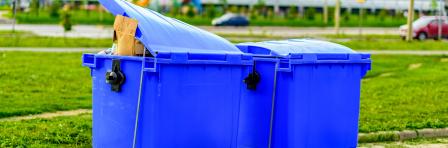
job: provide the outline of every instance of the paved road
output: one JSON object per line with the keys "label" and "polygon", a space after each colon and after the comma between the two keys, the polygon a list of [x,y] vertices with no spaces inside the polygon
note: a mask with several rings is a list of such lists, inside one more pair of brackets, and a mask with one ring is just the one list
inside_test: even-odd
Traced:
{"label": "paved road", "polygon": [[[96,53],[106,48],[47,48],[41,47],[37,48],[17,47],[0,47],[0,51],[23,51],[44,52],[77,52],[92,53]],[[371,50],[357,50],[358,52],[375,54],[382,55],[448,55],[448,51],[438,50],[431,51],[423,50]]]}
{"label": "paved road", "polygon": [[[333,28],[304,27],[222,27],[200,26],[201,28],[214,33],[227,34],[241,34],[270,35],[286,37],[293,37],[314,35],[329,34],[333,34],[334,32]],[[113,29],[109,26],[79,25],[73,27],[73,31],[66,33],[66,37],[75,37],[98,38],[111,38],[113,33]],[[32,32],[38,35],[45,36],[64,36],[63,28],[59,25],[38,25],[24,24],[20,24],[16,26],[16,30],[28,31]],[[398,34],[398,30],[395,28],[363,28],[363,34]],[[347,34],[358,34],[358,28],[342,28],[341,32]],[[11,24],[0,24],[0,30],[11,30],[12,27]]]}

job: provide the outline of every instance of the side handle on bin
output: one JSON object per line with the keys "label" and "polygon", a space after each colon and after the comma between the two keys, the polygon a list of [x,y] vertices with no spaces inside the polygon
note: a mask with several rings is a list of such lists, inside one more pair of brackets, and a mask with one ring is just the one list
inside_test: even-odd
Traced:
{"label": "side handle on bin", "polygon": [[251,73],[244,79],[245,84],[246,82],[247,88],[247,89],[252,90],[256,90],[256,88],[257,86],[260,81],[260,75],[256,70],[256,64],[254,61],[253,69]]}
{"label": "side handle on bin", "polygon": [[125,80],[125,76],[121,71],[120,64],[120,60],[116,59],[113,59],[112,64],[112,71],[110,71],[106,72],[106,77],[105,75],[106,80],[106,84],[107,83],[111,85],[111,90],[117,92],[118,92],[121,90],[121,86],[124,82]]}

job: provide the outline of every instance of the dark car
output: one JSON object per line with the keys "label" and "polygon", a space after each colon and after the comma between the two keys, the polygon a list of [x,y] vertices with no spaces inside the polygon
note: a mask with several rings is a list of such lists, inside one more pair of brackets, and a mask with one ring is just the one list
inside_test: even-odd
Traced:
{"label": "dark car", "polygon": [[249,19],[246,17],[245,16],[231,13],[228,13],[218,18],[213,20],[212,23],[213,26],[248,26],[249,24]]}
{"label": "dark car", "polygon": [[[431,16],[424,16],[413,22],[413,38],[421,40],[424,40],[429,38],[438,39],[439,30],[439,26],[440,26],[441,32],[443,38],[447,38],[448,36],[448,25],[447,20],[445,17]],[[408,27],[404,25],[400,27],[400,37],[405,38],[407,33]]]}

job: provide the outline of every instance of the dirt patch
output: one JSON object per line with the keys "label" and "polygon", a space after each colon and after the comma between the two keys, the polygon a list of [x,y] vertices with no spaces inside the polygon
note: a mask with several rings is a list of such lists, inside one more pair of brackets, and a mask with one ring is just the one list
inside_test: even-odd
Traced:
{"label": "dirt patch", "polygon": [[383,73],[378,76],[380,77],[389,77],[395,75],[394,73],[390,72],[386,73]]}
{"label": "dirt patch", "polygon": [[0,122],[9,121],[19,121],[24,120],[41,119],[47,119],[64,116],[74,116],[82,114],[91,113],[92,113],[92,110],[88,109],[79,109],[79,110],[61,111],[54,112],[48,113],[38,114],[34,115],[22,116],[6,118],[0,119]]}
{"label": "dirt patch", "polygon": [[408,70],[414,70],[419,68],[422,67],[423,64],[421,63],[416,63],[414,64],[410,64],[408,68]]}
{"label": "dirt patch", "polygon": [[440,62],[447,63],[448,63],[448,58],[442,58],[440,61]]}

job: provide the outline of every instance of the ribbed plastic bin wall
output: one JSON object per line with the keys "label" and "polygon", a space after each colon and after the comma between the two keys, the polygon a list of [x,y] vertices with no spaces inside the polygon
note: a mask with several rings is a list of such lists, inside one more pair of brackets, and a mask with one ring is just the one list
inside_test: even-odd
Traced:
{"label": "ribbed plastic bin wall", "polygon": [[270,90],[258,90],[249,94],[244,95],[244,100],[255,99],[274,102],[270,128],[272,132],[271,137],[271,147],[276,148],[321,148],[325,147],[340,148],[349,148],[357,146],[358,123],[360,103],[360,88],[361,80],[368,70],[370,70],[370,55],[357,53],[346,47],[340,45],[322,41],[299,39],[294,40],[276,41],[253,43],[244,43],[237,45],[242,51],[253,55],[255,60],[256,70],[260,75],[262,80],[270,80],[268,84],[261,84],[256,88],[269,88],[276,92],[273,97],[264,92]]}
{"label": "ribbed plastic bin wall", "polygon": [[[103,55],[83,54],[83,64],[91,68],[91,74],[93,82],[93,147],[132,147],[134,139],[134,131],[137,111],[138,113],[137,147],[159,148],[164,147],[207,147],[212,148],[223,147],[257,147],[259,140],[254,139],[257,132],[263,130],[258,124],[256,118],[246,119],[250,115],[240,116],[240,110],[252,110],[250,105],[241,104],[243,92],[247,91],[243,81],[252,70],[252,59],[246,56],[229,54],[219,55],[208,55],[178,54],[159,54],[157,58],[146,58],[144,72],[140,106],[140,110],[136,110],[139,96],[142,57],[127,57]],[[123,74],[125,80],[118,88],[107,82],[107,78],[112,71]],[[240,122],[248,126],[240,127]],[[268,118],[269,114],[265,113],[264,117]]]}

